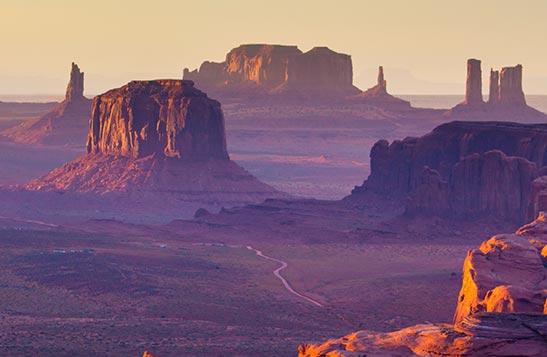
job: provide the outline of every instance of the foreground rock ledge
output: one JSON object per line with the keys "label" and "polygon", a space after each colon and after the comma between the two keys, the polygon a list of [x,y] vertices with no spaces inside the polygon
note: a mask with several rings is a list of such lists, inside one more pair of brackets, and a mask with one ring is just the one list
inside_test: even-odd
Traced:
{"label": "foreground rock ledge", "polygon": [[519,229],[515,234],[497,235],[482,244],[480,248],[469,252],[463,267],[463,281],[456,311],[454,324],[421,324],[391,333],[376,333],[368,331],[359,331],[337,339],[329,340],[321,344],[307,344],[299,346],[299,357],[345,357],[409,355],[430,356],[547,356],[547,217],[542,213],[535,221]]}

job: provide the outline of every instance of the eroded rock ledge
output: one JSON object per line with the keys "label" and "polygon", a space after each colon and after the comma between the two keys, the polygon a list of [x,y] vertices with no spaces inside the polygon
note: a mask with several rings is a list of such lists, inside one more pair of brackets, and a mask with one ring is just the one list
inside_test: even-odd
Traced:
{"label": "eroded rock ledge", "polygon": [[299,346],[299,357],[361,357],[365,355],[376,355],[387,356],[391,355],[446,356],[547,356],[547,219],[543,213],[535,221],[522,227],[514,234],[497,235],[482,244],[480,248],[469,252],[463,267],[463,281],[453,324],[421,324],[391,333],[376,333],[368,331],[358,331],[338,339],[332,339],[320,344],[307,344]]}

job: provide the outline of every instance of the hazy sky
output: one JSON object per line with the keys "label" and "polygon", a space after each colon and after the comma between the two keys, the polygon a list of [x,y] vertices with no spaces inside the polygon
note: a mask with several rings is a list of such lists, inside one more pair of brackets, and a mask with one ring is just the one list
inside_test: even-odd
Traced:
{"label": "hazy sky", "polygon": [[230,49],[244,43],[270,43],[298,45],[302,50],[325,45],[336,51],[350,54],[353,60],[355,84],[364,90],[375,82],[377,65],[384,65],[389,88],[395,93],[411,94],[432,93],[464,93],[465,60],[472,56],[483,60],[483,88],[487,88],[487,74],[491,66],[498,67],[522,63],[524,67],[524,86],[528,94],[547,94],[547,0],[378,0],[374,1],[360,0],[289,0],[250,1],[244,0],[145,0],[0,0],[0,94],[27,94],[64,93],[71,61],[77,62],[86,74],[86,94],[97,94],[113,87],[121,86],[131,79],[180,78],[184,67],[196,68],[203,60],[221,61]]}

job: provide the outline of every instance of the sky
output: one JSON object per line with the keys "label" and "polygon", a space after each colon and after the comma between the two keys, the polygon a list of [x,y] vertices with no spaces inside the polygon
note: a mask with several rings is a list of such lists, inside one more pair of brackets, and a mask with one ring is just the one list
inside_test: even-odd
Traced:
{"label": "sky", "polygon": [[203,60],[222,61],[229,50],[245,43],[297,44],[304,52],[315,46],[324,46],[353,56],[354,82],[362,90],[374,85],[378,65],[383,65],[390,92],[400,94],[463,94],[465,87],[466,60],[471,57],[481,59],[483,71],[483,89],[487,89],[489,69],[521,63],[524,67],[524,89],[527,94],[547,94],[547,1],[543,0],[345,0],[267,0],[153,0],[0,0],[0,94],[63,94],[65,89],[71,62],[76,62],[85,73],[86,95],[94,95],[124,84],[133,79],[181,78],[184,67],[197,68]]}

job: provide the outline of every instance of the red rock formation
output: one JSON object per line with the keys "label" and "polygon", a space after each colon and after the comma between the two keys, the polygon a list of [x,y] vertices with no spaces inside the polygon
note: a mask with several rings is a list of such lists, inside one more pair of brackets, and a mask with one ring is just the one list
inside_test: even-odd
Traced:
{"label": "red rock formation", "polygon": [[185,68],[183,78],[195,81],[199,86],[203,86],[208,90],[224,97],[232,97],[240,95],[264,95],[269,94],[293,96],[297,94],[303,97],[313,97],[317,95],[344,96],[356,94],[358,90],[352,85],[352,64],[350,56],[337,53],[325,47],[317,47],[303,54],[296,46],[256,44],[254,45],[242,45],[229,51],[223,63],[204,62],[199,70],[191,71]]}
{"label": "red rock formation", "polygon": [[387,92],[387,82],[384,78],[383,66],[380,66],[378,72],[378,79],[376,85],[361,93],[350,98],[361,103],[365,103],[384,109],[392,111],[408,111],[412,108],[409,102],[391,95]]}
{"label": "red rock formation", "polygon": [[547,278],[547,219],[541,214],[536,221],[519,229],[515,234],[498,235],[483,243],[480,248],[469,252],[463,267],[463,281],[453,324],[421,324],[391,333],[376,333],[365,331],[358,331],[338,339],[333,339],[321,344],[307,344],[299,346],[299,357],[319,357],[323,356],[354,357],[365,355],[396,356],[414,355],[423,356],[535,356],[539,357],[547,355]]}
{"label": "red rock formation", "polygon": [[463,266],[463,281],[454,318],[456,324],[468,316],[481,312],[516,312],[547,313],[545,308],[547,301],[547,270],[544,266],[547,262],[547,256],[543,253],[547,252],[547,221],[545,216],[541,214],[536,221],[519,229],[515,234],[498,235],[483,243],[480,248],[469,252]]}
{"label": "red rock formation", "polygon": [[471,58],[468,62],[466,96],[464,101],[448,111],[443,115],[460,119],[485,120],[506,120],[522,122],[540,122],[547,119],[547,115],[527,106],[522,88],[522,66],[518,65],[514,67],[505,67],[500,72],[491,70],[490,75],[490,81],[488,105],[483,105],[481,89],[481,77],[480,61]]}
{"label": "red rock formation", "polygon": [[303,54],[289,57],[286,72],[286,76],[284,82],[281,87],[276,89],[277,93],[296,91],[306,93],[316,93],[332,95],[346,96],[355,94],[359,92],[352,84],[353,78],[353,73],[351,57],[348,55],[335,52],[325,47],[316,47]]}
{"label": "red rock formation", "polygon": [[464,158],[454,165],[451,173],[448,177],[449,182],[443,181],[438,172],[428,168],[424,169],[415,189],[410,193],[406,208],[407,213],[412,214],[422,213],[471,218],[487,216],[491,215],[508,219],[517,222],[526,221],[531,200],[532,182],[537,175],[536,165],[523,158],[515,157],[508,157],[500,151],[495,150],[481,154],[475,153]]}
{"label": "red rock formation", "polygon": [[547,332],[547,319],[546,315],[520,314],[481,313],[466,318],[460,322],[453,325],[443,324],[420,324],[399,331],[387,333],[377,333],[366,331],[358,331],[337,339],[331,339],[321,344],[306,344],[298,347],[299,357],[351,357],[374,356],[421,356],[425,357],[438,356],[517,356],[542,357],[547,354],[547,345],[544,339]]}
{"label": "red rock formation", "polygon": [[[437,211],[436,203],[424,199],[423,171],[426,166],[438,172],[440,181],[450,182],[447,192],[450,205],[450,212],[459,216],[471,216],[480,213],[503,216],[521,223],[528,215],[531,186],[531,182],[538,174],[534,167],[540,168],[546,165],[547,129],[542,125],[526,125],[510,123],[482,122],[453,122],[436,127],[431,133],[419,138],[407,138],[401,141],[397,140],[390,144],[384,140],[377,142],[371,150],[371,174],[361,187],[357,187],[352,193],[357,197],[362,190],[370,190],[376,193],[403,198],[417,190],[422,194],[418,201],[409,200],[408,213],[428,211]],[[482,155],[491,150],[499,150],[509,156],[515,156],[526,160],[509,159],[500,154]],[[464,158],[476,152],[481,155]],[[438,193],[430,193],[434,198]]]}
{"label": "red rock formation", "polygon": [[490,75],[489,96],[488,104],[491,105],[497,105],[499,102],[499,71],[495,71],[491,68]]}
{"label": "red rock formation", "polygon": [[226,148],[223,114],[219,103],[196,88],[191,81],[169,80],[134,81],[123,87],[111,90],[95,98],[87,148],[88,154],[66,164],[43,177],[32,181],[24,187],[32,191],[66,191],[79,193],[108,194],[125,197],[116,207],[136,201],[140,205],[144,202],[151,207],[166,205],[165,211],[172,212],[174,207],[181,211],[194,213],[199,207],[217,211],[223,206],[229,206],[260,202],[267,198],[288,196],[261,182],[235,163],[230,161]]}
{"label": "red rock formation", "polygon": [[248,45],[242,45],[231,50],[226,56],[225,62],[219,63],[205,61],[198,70],[191,72],[185,68],[183,78],[195,81],[199,86],[209,90],[230,90],[243,91],[247,90],[256,91],[257,89],[265,91],[271,90],[284,82],[286,77],[288,57],[303,54],[296,46],[271,45],[263,44],[252,44]]}
{"label": "red rock formation", "polygon": [[83,145],[89,128],[89,121],[91,114],[91,100],[83,97],[84,75],[76,64],[72,63],[70,78],[67,88],[65,100],[55,107],[48,113],[36,119],[7,130],[1,133],[15,141],[25,143],[37,143],[53,145]]}
{"label": "red rock formation", "polygon": [[514,67],[505,67],[501,69],[499,80],[499,105],[516,106],[527,106],[522,88],[522,66],[520,64]]}
{"label": "red rock formation", "polygon": [[80,71],[79,67],[74,62],[72,64],[69,83],[67,87],[66,94],[66,100],[70,101],[75,100],[79,100],[84,99],[83,93],[84,89],[84,73]]}
{"label": "red rock formation", "polygon": [[539,215],[544,211],[547,211],[547,176],[541,176],[532,181],[532,187],[530,195],[530,200],[528,212],[528,221]]}
{"label": "red rock formation", "polygon": [[467,70],[466,91],[465,98],[463,104],[466,105],[483,105],[482,90],[482,80],[481,61],[476,59],[468,59],[467,64]]}
{"label": "red rock formation", "polygon": [[229,159],[226,147],[223,115],[219,103],[208,98],[206,94],[196,89],[192,81],[163,80],[159,81],[134,81],[123,87],[112,90],[95,98],[93,104],[91,126],[87,143],[87,152],[95,154],[119,155],[136,158],[156,154],[168,157],[175,157],[187,160]]}

